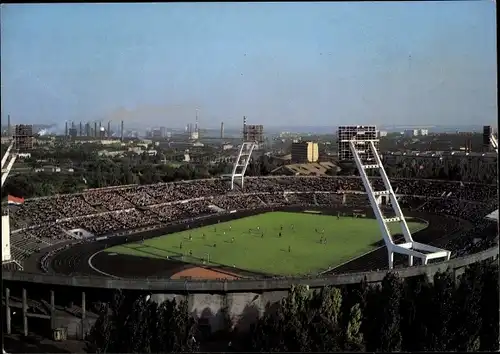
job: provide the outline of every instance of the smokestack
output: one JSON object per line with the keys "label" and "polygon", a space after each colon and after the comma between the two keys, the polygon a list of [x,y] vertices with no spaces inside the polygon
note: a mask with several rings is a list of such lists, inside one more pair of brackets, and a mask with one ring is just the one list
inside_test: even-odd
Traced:
{"label": "smokestack", "polygon": [[83,136],[82,122],[80,120],[79,127],[79,135],[82,136]]}
{"label": "smokestack", "polygon": [[224,137],[224,122],[221,122],[220,133],[220,138],[223,139]]}
{"label": "smokestack", "polygon": [[110,137],[111,131],[111,121],[108,121],[107,132],[107,137]]}
{"label": "smokestack", "polygon": [[198,109],[196,109],[196,113],[195,124],[195,132],[198,132]]}
{"label": "smokestack", "polygon": [[94,137],[97,137],[98,135],[97,122],[94,122]]}
{"label": "smokestack", "polygon": [[122,119],[121,124],[121,140],[123,143],[124,135],[124,122]]}
{"label": "smokestack", "polygon": [[12,136],[11,125],[10,115],[8,115],[8,121],[7,134],[9,137]]}
{"label": "smokestack", "polygon": [[244,141],[246,139],[247,131],[246,127],[247,123],[246,125],[247,119],[246,121],[246,116],[243,116],[243,139]]}
{"label": "smokestack", "polygon": [[68,134],[68,123],[66,120],[65,125],[65,135],[67,138]]}

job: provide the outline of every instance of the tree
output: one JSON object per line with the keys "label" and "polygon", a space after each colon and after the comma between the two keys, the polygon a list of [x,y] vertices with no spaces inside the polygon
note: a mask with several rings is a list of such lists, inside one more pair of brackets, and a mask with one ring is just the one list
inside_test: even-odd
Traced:
{"label": "tree", "polygon": [[428,330],[427,326],[428,318],[433,315],[429,310],[431,295],[431,286],[425,276],[405,279],[401,304],[401,321],[402,351],[424,351]]}
{"label": "tree", "polygon": [[424,349],[426,351],[447,351],[450,347],[450,340],[452,336],[451,322],[455,306],[454,302],[455,286],[453,275],[451,272],[435,273],[430,299],[429,308],[429,316],[427,325],[428,331],[428,335]]}
{"label": "tree", "polygon": [[381,313],[380,309],[381,305],[381,295],[380,297],[381,290],[379,285],[373,286],[369,285],[366,290],[366,294],[364,304],[363,318],[361,328],[365,341],[366,351],[375,351],[379,346],[379,321],[381,318]]}
{"label": "tree", "polygon": [[479,350],[479,333],[481,328],[482,322],[480,315],[480,308],[481,294],[483,285],[481,279],[483,268],[481,264],[473,264],[467,268],[461,278],[457,289],[456,289],[454,298],[455,302],[455,310],[453,315],[452,326],[453,338],[450,344],[450,349],[458,351],[475,351]]}
{"label": "tree", "polygon": [[155,340],[155,344],[152,348],[154,352],[194,352],[198,350],[198,345],[196,339],[197,332],[196,329],[196,323],[189,313],[186,299],[178,303],[174,300],[168,300],[162,303],[158,308],[156,332],[154,336]]}
{"label": "tree", "polygon": [[364,342],[363,335],[361,332],[362,316],[361,312],[361,308],[359,304],[355,304],[350,311],[350,319],[347,325],[345,340],[344,350],[352,352],[360,352],[364,351]]}
{"label": "tree", "polygon": [[196,339],[196,322],[189,313],[186,301],[181,301],[178,305],[175,300],[166,301],[159,306],[154,301],[148,301],[142,296],[136,299],[118,292],[110,305],[105,307],[89,334],[88,341],[97,353],[144,352],[194,352],[198,350],[198,345]]}
{"label": "tree", "polygon": [[480,344],[480,351],[486,351],[494,352],[499,350],[499,275],[498,260],[489,264],[483,264],[483,271],[481,276],[481,280],[483,285],[481,293],[480,304],[480,317],[482,320],[482,325],[479,332]]}
{"label": "tree", "polygon": [[401,345],[402,339],[400,329],[400,324],[401,320],[400,313],[400,302],[402,294],[402,281],[393,273],[388,273],[384,278],[382,282],[381,297],[381,315],[379,327],[380,331],[379,344],[377,351],[386,351],[388,352],[401,351]]}
{"label": "tree", "polygon": [[336,351],[340,350],[341,331],[339,325],[339,320],[341,316],[341,308],[342,298],[340,290],[336,288],[325,287],[319,291],[310,294],[308,290],[302,286],[293,287],[286,298],[281,301],[275,313],[266,313],[262,319],[258,321],[252,333],[251,347],[255,351],[305,351],[309,352],[320,351]]}

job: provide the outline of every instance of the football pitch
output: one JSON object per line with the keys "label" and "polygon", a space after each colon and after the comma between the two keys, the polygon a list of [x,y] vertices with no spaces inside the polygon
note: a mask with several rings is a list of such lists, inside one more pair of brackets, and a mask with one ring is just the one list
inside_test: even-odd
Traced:
{"label": "football pitch", "polygon": [[[144,257],[178,259],[186,262],[228,266],[255,272],[279,275],[299,275],[314,274],[352,259],[376,248],[381,236],[376,219],[345,217],[307,213],[285,212],[269,212],[266,213],[179,232],[142,241],[111,247],[104,251],[110,253],[132,255]],[[427,227],[424,222],[408,219],[408,226],[413,233]],[[393,235],[401,233],[399,224],[393,223],[390,228]]]}

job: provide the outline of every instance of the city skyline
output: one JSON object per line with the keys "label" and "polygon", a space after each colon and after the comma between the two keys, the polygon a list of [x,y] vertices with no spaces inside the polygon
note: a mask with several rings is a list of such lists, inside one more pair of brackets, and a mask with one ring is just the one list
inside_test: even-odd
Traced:
{"label": "city skyline", "polygon": [[126,124],[178,127],[194,122],[197,108],[201,127],[216,128],[222,120],[230,128],[239,126],[245,114],[250,123],[268,126],[333,126],[358,123],[384,125],[458,125],[495,123],[497,115],[496,28],[495,3],[481,2],[352,3],[287,3],[127,4],[3,5],[1,13],[2,125],[9,113],[14,121],[29,123],[50,122],[64,125],[64,121],[125,120]]}

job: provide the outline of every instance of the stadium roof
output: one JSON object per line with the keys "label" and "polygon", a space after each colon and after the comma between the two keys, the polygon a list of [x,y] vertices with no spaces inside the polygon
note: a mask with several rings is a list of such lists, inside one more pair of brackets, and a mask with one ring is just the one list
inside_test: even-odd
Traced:
{"label": "stadium roof", "polygon": [[498,222],[498,217],[499,211],[498,209],[496,210],[495,211],[491,213],[486,216],[487,219],[493,220]]}

